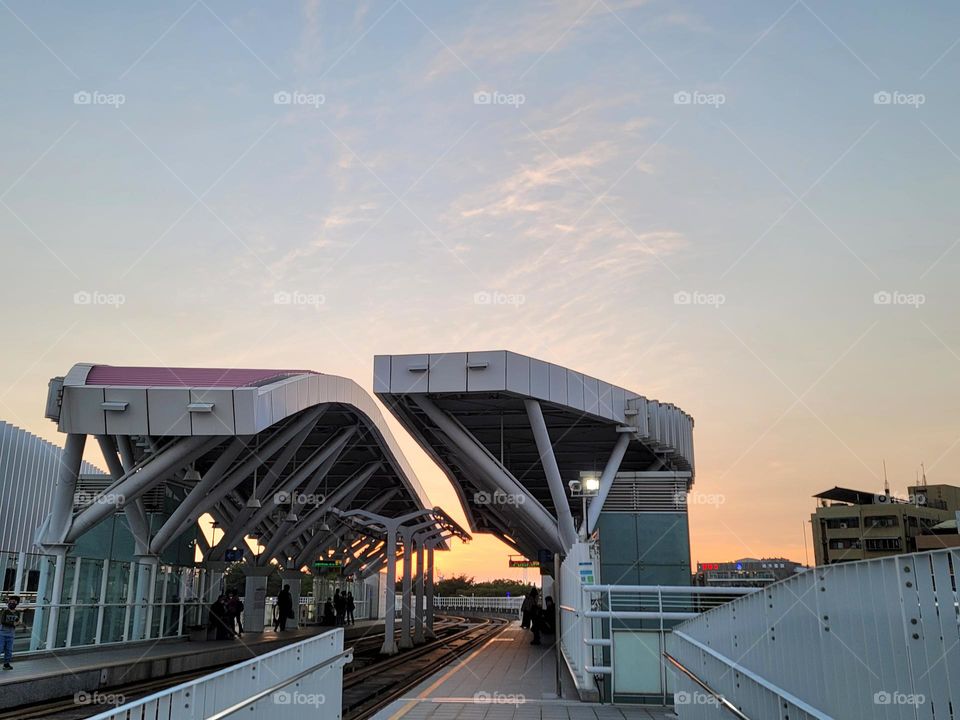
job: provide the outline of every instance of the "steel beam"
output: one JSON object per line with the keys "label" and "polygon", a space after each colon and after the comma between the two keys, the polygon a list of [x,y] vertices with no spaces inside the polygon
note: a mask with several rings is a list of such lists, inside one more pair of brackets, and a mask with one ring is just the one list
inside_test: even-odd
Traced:
{"label": "steel beam", "polygon": [[615,445],[601,475],[598,495],[591,500],[587,514],[585,532],[588,538],[597,524],[604,503],[609,493],[624,456],[629,445],[630,439],[630,433],[620,433]]}
{"label": "steel beam", "polygon": [[541,407],[538,401],[531,399],[525,399],[524,403],[534,436],[543,469],[547,479],[551,497],[556,511],[559,531],[566,552],[578,539],[567,496],[559,470]]}

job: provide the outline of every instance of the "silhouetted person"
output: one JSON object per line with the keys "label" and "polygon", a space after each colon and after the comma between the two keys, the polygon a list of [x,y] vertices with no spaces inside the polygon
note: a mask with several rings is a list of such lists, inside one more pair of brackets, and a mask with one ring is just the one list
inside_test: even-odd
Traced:
{"label": "silhouetted person", "polygon": [[536,588],[531,588],[531,589],[525,598],[521,606],[521,627],[526,629],[531,627],[531,620],[533,608],[537,605],[538,599],[538,592]]}
{"label": "silhouetted person", "polygon": [[211,606],[209,612],[209,624],[215,629],[215,640],[225,640],[231,637],[232,631],[228,629],[227,622],[227,611],[223,595],[220,595]]}
{"label": "silhouetted person", "polygon": [[13,651],[16,626],[21,623],[20,615],[16,609],[20,601],[20,596],[10,596],[7,601],[6,607],[0,611],[0,647],[3,653],[3,670],[13,670],[11,662],[13,655]]}
{"label": "silhouetted person", "polygon": [[333,603],[331,602],[330,598],[327,598],[324,605],[323,616],[323,624],[329,626],[333,626],[336,622]]}
{"label": "silhouetted person", "polygon": [[556,630],[557,615],[556,610],[556,606],[552,597],[546,596],[542,617],[542,628],[544,633],[551,634],[555,634]]}
{"label": "silhouetted person", "polygon": [[242,613],[244,609],[244,604],[240,599],[236,591],[230,591],[226,604],[226,612],[229,626],[231,630],[236,632],[239,637],[243,634],[242,617]]}
{"label": "silhouetted person", "polygon": [[284,585],[282,589],[278,594],[277,599],[277,606],[279,614],[279,631],[285,631],[287,620],[294,618],[292,596],[289,589],[289,585]]}
{"label": "silhouetted person", "polygon": [[352,592],[348,592],[346,598],[345,604],[346,608],[346,623],[351,625],[355,624],[354,614],[355,606],[354,598]]}
{"label": "silhouetted person", "polygon": [[346,607],[346,596],[340,592],[341,591],[336,589],[333,602],[336,614],[336,624],[339,626],[344,624]]}
{"label": "silhouetted person", "polygon": [[540,605],[538,596],[534,595],[534,603],[530,612],[530,626],[533,633],[533,639],[530,645],[541,645],[541,634],[543,627],[543,610]]}

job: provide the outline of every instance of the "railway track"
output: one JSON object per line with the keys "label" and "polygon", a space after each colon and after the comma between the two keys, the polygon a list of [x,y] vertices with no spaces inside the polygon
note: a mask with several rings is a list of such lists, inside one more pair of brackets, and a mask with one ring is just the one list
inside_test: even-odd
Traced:
{"label": "railway track", "polygon": [[[378,655],[385,634],[381,631],[369,633],[348,643],[354,649],[354,661],[344,668],[343,699],[343,720],[363,720],[422,681],[454,658],[470,650],[502,630],[508,622],[502,620],[448,616],[438,616],[433,629],[438,638],[389,658]],[[0,720],[84,720],[110,708],[102,704],[79,704],[73,696],[43,703],[0,711]],[[97,691],[101,695],[122,695],[126,703],[167,688],[193,680],[229,665],[209,666],[198,671],[168,676]]]}

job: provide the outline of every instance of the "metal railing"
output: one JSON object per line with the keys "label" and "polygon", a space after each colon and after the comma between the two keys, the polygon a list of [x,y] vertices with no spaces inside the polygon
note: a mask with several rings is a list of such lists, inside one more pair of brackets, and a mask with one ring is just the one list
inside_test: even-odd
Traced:
{"label": "metal railing", "polygon": [[582,639],[586,650],[581,656],[582,668],[588,674],[606,677],[608,699],[630,696],[668,701],[670,693],[669,679],[661,658],[666,648],[666,637],[678,623],[698,616],[744,595],[758,592],[757,588],[677,586],[619,585],[581,585],[583,595],[582,614],[567,605],[561,607],[567,614],[581,615],[588,628]]}
{"label": "metal railing", "polygon": [[[676,627],[670,639],[669,655],[751,718],[775,717],[859,720],[954,720],[960,704],[960,549],[948,549],[817,567],[708,612]],[[726,717],[716,703],[696,702],[698,687],[690,678],[679,678],[676,708],[682,720],[718,720]]]}
{"label": "metal railing", "polygon": [[149,717],[153,720],[224,720],[229,717],[269,717],[273,720],[284,720],[309,716],[338,717],[341,709],[343,666],[352,661],[352,649],[343,651],[344,634],[342,629],[336,629],[273,651],[188,682],[169,688],[95,716],[92,720],[138,720]]}

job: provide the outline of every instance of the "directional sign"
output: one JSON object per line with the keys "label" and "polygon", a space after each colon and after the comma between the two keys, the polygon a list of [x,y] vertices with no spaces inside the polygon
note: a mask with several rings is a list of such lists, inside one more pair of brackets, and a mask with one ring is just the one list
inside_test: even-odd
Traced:
{"label": "directional sign", "polygon": [[540,568],[540,562],[535,560],[509,558],[509,567],[514,568]]}
{"label": "directional sign", "polygon": [[342,570],[342,561],[338,560],[318,560],[313,563],[313,568],[320,570]]}
{"label": "directional sign", "polygon": [[224,552],[224,557],[225,561],[229,562],[233,562],[242,561],[244,554],[242,549],[235,548],[233,549],[229,549]]}

